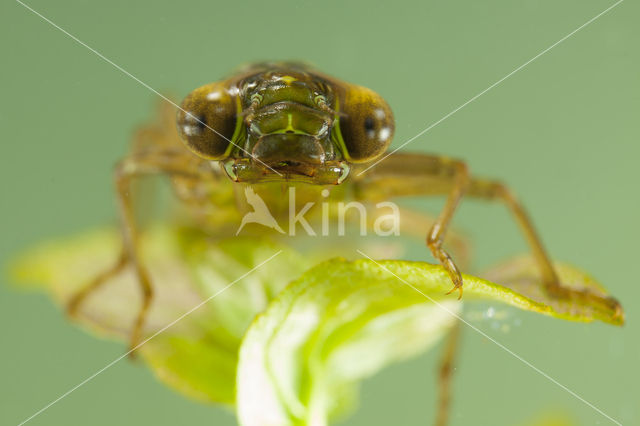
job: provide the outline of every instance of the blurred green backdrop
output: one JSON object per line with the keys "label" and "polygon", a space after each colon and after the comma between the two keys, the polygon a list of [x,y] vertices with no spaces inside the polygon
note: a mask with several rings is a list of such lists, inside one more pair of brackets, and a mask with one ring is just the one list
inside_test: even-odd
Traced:
{"label": "blurred green backdrop", "polygon": [[[570,323],[495,306],[507,318],[500,323],[476,319],[474,324],[624,424],[640,424],[638,296],[638,155],[640,96],[638,4],[627,0],[413,142],[409,148],[465,158],[476,173],[498,177],[510,183],[528,207],[554,257],[583,267],[604,283],[626,308],[628,324],[623,328]],[[198,85],[220,78],[241,63],[262,59],[303,59],[340,78],[373,88],[389,101],[397,117],[396,147],[613,4],[609,1],[549,0],[367,2],[112,1],[108,2],[30,0],[28,4],[154,88],[180,97]],[[110,176],[113,163],[125,152],[132,129],[150,116],[156,96],[14,1],[0,5],[2,57],[1,158],[2,214],[1,263],[38,241],[75,233],[116,220]],[[11,288],[4,275],[0,287],[0,424],[17,424],[124,352],[122,345],[93,338],[70,324],[46,296],[23,293]],[[563,412],[581,425],[611,424],[607,419],[471,330],[466,329],[455,384],[453,425],[521,425],[543,413]],[[33,420],[32,425],[195,424],[235,425],[233,413],[190,401],[158,384],[145,367],[123,360]],[[389,369],[364,385],[361,408],[345,425],[430,425],[435,398],[434,373],[437,351],[420,358]],[[526,250],[520,236],[503,207],[466,201],[455,223],[473,237],[478,267]],[[480,317],[485,307],[473,307],[469,319]],[[420,259],[427,251],[411,254]]]}

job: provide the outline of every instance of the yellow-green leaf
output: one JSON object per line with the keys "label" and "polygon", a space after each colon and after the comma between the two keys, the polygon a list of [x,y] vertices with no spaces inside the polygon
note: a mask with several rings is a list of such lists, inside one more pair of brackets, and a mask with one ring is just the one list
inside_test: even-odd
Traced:
{"label": "yellow-green leaf", "polygon": [[[163,382],[194,399],[237,405],[238,419],[245,425],[325,424],[332,416],[349,409],[357,398],[357,383],[389,364],[427,350],[452,325],[463,304],[453,295],[445,296],[452,283],[443,268],[422,262],[332,259],[309,269],[312,260],[323,254],[304,253],[266,239],[235,238],[216,240],[194,229],[157,228],[144,234],[142,241],[142,259],[151,276],[156,295],[145,328],[146,337],[161,332],[139,349],[139,353]],[[562,282],[574,290],[568,298],[543,292],[535,267],[529,259],[519,259],[489,273],[492,278],[506,287],[465,274],[464,303],[485,299],[569,320],[587,321],[598,320],[620,325],[624,319],[621,308],[592,278],[572,267],[557,265]],[[24,255],[15,265],[15,274],[22,282],[36,282],[63,307],[73,293],[114,264],[121,248],[116,230],[103,230],[37,248]],[[134,270],[130,267],[110,279],[81,305],[79,322],[93,332],[127,342],[141,299]],[[164,328],[206,300],[204,305],[165,330]],[[278,252],[276,257],[247,275],[248,271]],[[358,254],[344,243],[335,249]]]}
{"label": "yellow-green leaf", "polygon": [[[333,259],[314,267],[285,289],[253,323],[242,342],[238,372],[237,414],[243,426],[272,425],[326,425],[331,416],[348,408],[359,380],[373,374],[389,363],[417,354],[432,345],[455,322],[462,303],[445,294],[451,287],[450,279],[441,267],[419,262]],[[540,293],[537,302],[511,289],[475,277],[464,275],[464,302],[480,299],[498,301],[523,309],[573,320],[586,321],[597,319],[617,324],[619,312],[615,309],[608,311],[602,306],[606,301],[575,299],[557,304],[550,296]],[[562,278],[575,278],[577,271],[562,267],[559,272]],[[584,284],[591,289],[596,283],[585,280]],[[576,281],[571,281],[574,288],[580,284]]]}

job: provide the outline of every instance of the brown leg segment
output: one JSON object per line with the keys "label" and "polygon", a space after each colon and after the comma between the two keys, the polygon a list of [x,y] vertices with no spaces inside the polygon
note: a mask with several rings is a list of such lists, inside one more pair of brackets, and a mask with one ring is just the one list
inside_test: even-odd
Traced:
{"label": "brown leg segment", "polygon": [[460,336],[461,323],[457,320],[450,331],[446,341],[444,351],[441,358],[438,371],[438,381],[439,397],[435,422],[435,426],[446,426],[449,422],[451,402],[451,392],[456,354],[457,355]]}
{"label": "brown leg segment", "polygon": [[545,289],[554,297],[582,299],[604,304],[609,307],[614,307],[617,303],[614,299],[602,297],[586,291],[573,290],[561,285],[550,260],[534,228],[523,207],[503,184],[489,180],[470,178],[463,163],[448,158],[419,154],[393,154],[365,173],[358,175],[358,169],[353,171],[355,177],[352,183],[356,198],[367,200],[381,200],[401,196],[418,196],[448,195],[446,204],[427,238],[427,244],[444,268],[449,272],[455,287],[460,289],[461,279],[458,270],[453,261],[441,247],[443,236],[459,202],[463,195],[489,200],[501,201],[509,208],[526,239],[540,271]]}
{"label": "brown leg segment", "polygon": [[467,168],[465,164],[460,162],[445,162],[441,163],[442,168],[451,173],[451,187],[444,207],[440,214],[434,223],[425,242],[435,257],[447,271],[454,285],[453,289],[446,294],[449,294],[455,290],[459,290],[459,299],[462,298],[463,291],[461,274],[450,255],[442,248],[446,231],[458,205],[464,194],[469,182],[469,176]]}
{"label": "brown leg segment", "polygon": [[467,191],[471,182],[467,167],[463,162],[443,157],[420,155],[414,156],[403,154],[389,157],[367,173],[360,176],[356,175],[355,190],[356,196],[365,199],[373,199],[407,195],[448,195],[444,207],[428,233],[426,240],[426,244],[436,258],[448,273],[454,286],[450,293],[457,289],[461,299],[463,291],[463,284],[460,271],[447,251],[442,247],[447,228],[450,223],[461,200]]}
{"label": "brown leg segment", "polygon": [[551,262],[534,227],[525,210],[506,186],[499,182],[480,179],[474,179],[471,184],[469,190],[469,195],[475,197],[482,198],[488,200],[496,200],[501,201],[509,208],[523,233],[530,247],[543,279],[543,281],[548,290],[553,290],[559,286],[559,281]]}
{"label": "brown leg segment", "polygon": [[82,302],[94,291],[129,264],[134,265],[142,296],[142,302],[133,325],[129,343],[129,350],[134,351],[142,340],[144,324],[153,298],[153,287],[147,271],[144,267],[139,256],[139,239],[132,200],[131,184],[134,179],[142,176],[154,174],[166,174],[171,176],[198,179],[186,163],[182,162],[180,157],[169,153],[151,151],[141,155],[135,155],[125,158],[116,168],[114,177],[120,215],[123,240],[123,248],[117,263],[110,269],[101,274],[72,296],[67,305],[67,311],[72,317],[76,314]]}
{"label": "brown leg segment", "polygon": [[153,295],[153,288],[150,281],[148,273],[139,258],[139,245],[131,194],[131,182],[134,177],[140,173],[137,170],[136,163],[127,163],[126,161],[117,166],[115,176],[116,190],[118,201],[118,205],[122,222],[121,226],[123,237],[123,252],[129,262],[131,262],[135,269],[142,296],[142,303],[133,326],[129,343],[129,351],[134,350],[142,340],[142,332],[144,324],[151,302]]}
{"label": "brown leg segment", "polygon": [[95,277],[85,286],[72,295],[72,296],[67,303],[66,310],[67,314],[72,318],[76,317],[80,305],[85,301],[88,296],[100,287],[112,277],[118,274],[128,263],[128,257],[126,252],[122,250],[116,263],[114,266]]}

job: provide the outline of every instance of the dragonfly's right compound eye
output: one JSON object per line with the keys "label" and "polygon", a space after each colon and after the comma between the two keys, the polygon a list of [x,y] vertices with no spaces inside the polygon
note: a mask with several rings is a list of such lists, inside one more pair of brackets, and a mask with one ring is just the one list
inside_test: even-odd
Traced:
{"label": "dragonfly's right compound eye", "polygon": [[222,83],[211,83],[193,91],[183,101],[177,116],[178,132],[188,148],[201,157],[212,160],[220,160],[228,157],[232,144],[231,139],[235,131],[237,119],[237,110],[235,96],[230,95],[226,86]]}
{"label": "dragonfly's right compound eye", "polygon": [[361,163],[371,161],[383,155],[392,140],[394,129],[394,119],[390,108],[381,96],[369,89],[360,86],[350,85],[341,108],[343,112],[339,122],[340,136],[344,142],[345,151],[343,153],[347,159],[355,163]]}

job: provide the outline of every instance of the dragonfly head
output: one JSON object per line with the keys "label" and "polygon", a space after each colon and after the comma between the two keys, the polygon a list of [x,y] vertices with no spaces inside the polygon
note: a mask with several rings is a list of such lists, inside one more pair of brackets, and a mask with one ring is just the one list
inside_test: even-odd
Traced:
{"label": "dragonfly head", "polygon": [[207,85],[193,91],[184,101],[178,115],[178,128],[187,146],[199,156],[222,163],[229,177],[236,181],[253,182],[273,180],[293,180],[321,184],[339,184],[347,178],[352,163],[371,161],[383,154],[393,135],[393,118],[387,105],[377,94],[365,88],[327,79],[302,68],[289,65],[273,65],[241,77]]}

